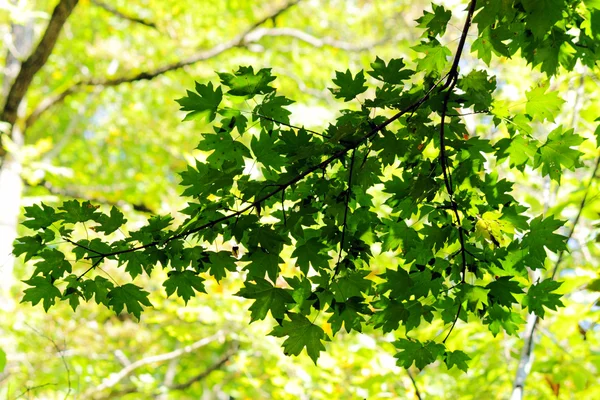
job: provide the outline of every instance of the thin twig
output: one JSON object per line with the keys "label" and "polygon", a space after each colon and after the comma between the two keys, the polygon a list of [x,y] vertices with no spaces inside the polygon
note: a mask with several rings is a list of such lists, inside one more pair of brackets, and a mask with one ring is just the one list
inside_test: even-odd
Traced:
{"label": "thin twig", "polygon": [[[465,23],[455,57],[446,82],[442,89],[446,90],[444,98],[441,117],[439,138],[440,142],[440,150],[439,157],[445,185],[456,221],[456,226],[458,230],[461,256],[462,260],[462,272],[461,283],[465,283],[467,270],[465,239],[457,204],[454,198],[454,194],[451,179],[449,175],[447,161],[445,141],[445,121],[449,100],[458,80],[458,67],[468,32],[476,6],[476,0],[471,0],[466,18]],[[462,307],[462,303],[460,303],[454,320],[446,336],[442,342],[445,343],[454,329],[458,320]]]}
{"label": "thin twig", "polygon": [[105,3],[98,0],[91,0],[92,3],[106,11],[122,19],[148,27],[153,29],[158,30],[157,26],[154,22],[148,21],[139,17],[128,15]]}
{"label": "thin twig", "polygon": [[[128,249],[108,253],[97,256],[88,256],[87,259],[92,259],[96,258],[100,261],[107,257],[133,252],[140,250],[165,244],[171,241],[183,238],[201,231],[208,228],[211,228],[220,223],[239,216],[254,209],[263,202],[278,194],[282,191],[302,180],[307,176],[318,170],[323,170],[330,164],[346,155],[349,151],[353,150],[374,137],[381,131],[407,113],[421,106],[430,96],[440,82],[440,80],[424,94],[422,98],[406,108],[398,112],[384,122],[374,128],[354,143],[349,145],[338,151],[320,163],[312,166],[287,182],[283,184],[278,185],[277,188],[237,211],[206,223],[198,227],[183,231],[161,241],[155,241]],[[78,278],[79,279],[97,265],[95,262],[94,265]]]}
{"label": "thin twig", "polygon": [[68,387],[67,388],[67,392],[64,398],[65,399],[71,394],[72,388],[70,370],[63,352],[54,340],[45,334],[41,332],[26,322],[25,321],[25,325],[33,331],[39,336],[49,341],[52,345],[59,356],[62,362],[66,372],[67,382]]}
{"label": "thin twig", "polygon": [[412,383],[413,387],[415,391],[415,395],[418,400],[422,400],[422,398],[418,387],[415,379],[409,369],[405,369]]}
{"label": "thin twig", "polygon": [[351,196],[352,182],[352,178],[354,167],[355,156],[356,148],[354,148],[352,152],[350,163],[348,180],[346,193],[345,200],[345,206],[343,219],[342,226],[342,230],[340,242],[340,247],[334,273],[331,280],[333,280],[337,276],[340,271],[340,264],[344,247],[345,238],[347,227],[347,219],[349,207],[349,201]]}

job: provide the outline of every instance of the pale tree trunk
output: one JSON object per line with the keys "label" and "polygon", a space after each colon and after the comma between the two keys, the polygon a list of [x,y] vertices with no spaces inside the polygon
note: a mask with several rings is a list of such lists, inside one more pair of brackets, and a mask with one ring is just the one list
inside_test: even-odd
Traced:
{"label": "pale tree trunk", "polygon": [[[11,310],[15,306],[9,292],[14,283],[14,276],[13,272],[14,260],[12,253],[12,246],[17,234],[17,227],[23,188],[23,184],[21,176],[22,167],[20,155],[24,142],[24,134],[16,123],[10,131],[10,139],[12,143],[10,151],[6,153],[0,165],[0,309]],[[6,98],[15,79],[20,69],[21,64],[20,60],[28,56],[31,51],[33,43],[33,30],[32,21],[28,21],[21,25],[11,25],[12,41],[6,59],[6,65],[2,91],[3,98]],[[23,100],[19,106],[20,110],[17,115],[21,113],[25,105]]]}
{"label": "pale tree trunk", "polygon": [[20,159],[20,153],[25,141],[24,123],[23,116],[26,95],[34,77],[45,64],[53,50],[63,26],[79,0],[61,0],[55,8],[37,46],[32,51],[34,39],[31,20],[22,25],[14,24],[12,28],[12,43],[9,43],[6,69],[2,91],[4,102],[0,115],[4,130],[0,143],[0,308],[9,309],[13,307],[12,297],[8,292],[14,283],[12,247],[16,234],[23,187],[21,176],[22,165]]}

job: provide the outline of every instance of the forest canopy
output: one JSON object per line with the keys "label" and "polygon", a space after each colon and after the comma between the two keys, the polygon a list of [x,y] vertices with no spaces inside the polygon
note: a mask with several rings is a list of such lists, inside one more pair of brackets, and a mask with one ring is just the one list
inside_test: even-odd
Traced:
{"label": "forest canopy", "polygon": [[[161,183],[171,183],[172,206],[165,211],[110,194],[116,201],[57,191],[62,201],[39,199],[23,207],[21,235],[14,241],[13,254],[26,262],[22,301],[50,312],[64,304],[77,312],[94,304],[125,319],[130,314],[138,323],[155,303],[154,292],[163,293],[158,302],[181,310],[230,286],[232,295],[248,300],[247,323],[265,320],[270,328],[262,333],[278,338],[285,356],[306,354],[318,369],[330,346],[350,333],[373,336],[408,374],[411,393],[419,399],[429,386],[419,387],[413,375],[435,368],[450,376],[485,374],[493,359],[482,360],[486,344],[521,348],[507,357],[517,361],[503,384],[515,400],[522,398],[539,334],[566,353],[565,343],[584,352],[597,345],[597,285],[595,220],[598,214],[596,174],[599,165],[596,93],[600,7],[594,1],[471,1],[456,7],[445,3],[426,5],[415,14],[416,34],[403,52],[378,54],[374,43],[361,48],[363,67],[353,63],[328,72],[325,95],[333,119],[316,121],[298,105],[308,103],[303,92],[295,99],[270,65],[245,63],[244,57],[231,57],[232,67],[203,75],[168,99],[180,112],[161,110],[157,118],[179,122],[187,140],[200,141],[184,160],[177,176],[171,175]],[[32,107],[23,102],[28,89],[60,40],[59,34],[79,2],[63,0],[54,7],[46,30],[20,65],[7,94],[1,118],[8,123],[2,138],[3,169],[16,157],[13,149],[44,113],[75,96],[82,87],[118,87],[126,83],[135,97],[136,84],[209,58],[211,49],[170,64],[115,78],[87,78],[56,86]],[[246,47],[267,36],[289,35],[310,44],[352,51],[347,43],[279,27],[278,21],[304,7],[303,2],[284,3],[228,42],[217,43],[212,52]],[[591,362],[587,376],[576,378],[556,364],[563,354],[540,367],[547,384],[535,383],[535,392],[559,396],[561,385],[592,397],[597,379],[597,356],[580,355]],[[573,311],[561,334],[577,333],[560,340],[545,320],[565,306]],[[215,370],[231,360],[239,342],[218,351]],[[176,145],[160,136],[144,151]],[[129,20],[145,29],[160,30],[145,19]],[[124,139],[111,138],[110,128],[102,152]],[[94,112],[87,123],[94,125],[109,108]],[[139,179],[149,189],[153,187],[151,174]],[[132,148],[111,156],[112,161],[136,151]],[[300,65],[318,67],[318,59],[302,60]],[[52,178],[37,181],[38,186],[52,188]],[[98,394],[112,388],[110,380],[99,385]],[[123,112],[123,118],[134,118],[138,110]]]}

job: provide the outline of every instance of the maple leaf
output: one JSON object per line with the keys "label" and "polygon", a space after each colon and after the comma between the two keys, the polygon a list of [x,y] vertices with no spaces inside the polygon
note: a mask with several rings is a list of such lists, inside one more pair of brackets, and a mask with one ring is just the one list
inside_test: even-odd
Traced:
{"label": "maple leaf", "polygon": [[434,73],[439,75],[445,68],[449,58],[452,54],[448,48],[440,44],[437,40],[433,39],[428,43],[424,43],[413,47],[413,50],[426,55],[422,58],[418,59],[417,64],[419,70],[427,71],[429,74]]}
{"label": "maple leaf", "polygon": [[322,268],[328,268],[329,264],[329,257],[321,252],[327,248],[323,243],[316,238],[311,238],[306,241],[297,245],[296,248],[292,254],[292,257],[297,257],[297,263],[301,271],[306,275],[308,274],[309,266],[311,266],[316,270]]}
{"label": "maple leaf", "polygon": [[226,162],[234,164],[236,166],[244,166],[244,157],[250,158],[250,154],[249,150],[245,145],[238,141],[233,139],[230,133],[226,132],[220,132],[217,130],[218,133],[214,134],[202,134],[203,138],[197,147],[198,150],[205,151],[213,151],[207,158],[207,163],[212,167],[218,170],[221,169]]}
{"label": "maple leaf", "polygon": [[468,366],[467,362],[472,359],[468,355],[461,351],[457,350],[458,351],[447,351],[445,354],[444,361],[448,369],[450,369],[454,366],[461,370],[465,372],[468,370]]}
{"label": "maple leaf", "polygon": [[99,217],[98,221],[101,225],[95,227],[96,232],[103,232],[107,235],[114,232],[127,222],[127,221],[124,217],[123,213],[113,206],[110,211],[110,215],[103,214]]}
{"label": "maple leaf", "polygon": [[61,218],[61,215],[56,213],[54,208],[50,207],[43,203],[39,203],[42,205],[35,204],[31,206],[24,208],[25,212],[25,218],[29,218],[22,223],[22,224],[28,228],[36,230],[48,227]]}
{"label": "maple leaf", "polygon": [[13,246],[13,255],[18,258],[21,254],[25,254],[24,261],[26,262],[36,255],[45,248],[40,235],[33,236],[26,236],[17,238]]}
{"label": "maple leaf", "polygon": [[538,149],[537,140],[533,139],[528,135],[523,134],[519,134],[512,138],[505,138],[498,141],[495,146],[499,150],[498,154],[499,160],[503,159],[508,156],[510,160],[509,166],[516,167],[521,170],[524,170],[525,166],[533,161]]}
{"label": "maple leaf", "polygon": [[509,277],[500,277],[486,286],[489,291],[488,296],[491,303],[495,303],[509,307],[511,307],[513,303],[517,303],[517,301],[513,294],[521,294],[523,291],[518,283]]}
{"label": "maple leaf", "polygon": [[36,268],[33,274],[36,275],[41,273],[45,277],[50,277],[53,279],[61,278],[65,272],[71,272],[72,268],[71,263],[65,259],[65,255],[60,251],[54,248],[45,248],[39,255],[43,260],[37,263],[36,264]]}
{"label": "maple leaf", "polygon": [[215,279],[218,282],[226,276],[226,270],[232,271],[236,271],[237,267],[235,261],[230,252],[226,251],[221,251],[217,253],[213,252],[209,252],[209,263],[210,273]]}
{"label": "maple leaf", "polygon": [[562,0],[522,0],[523,6],[527,12],[526,19],[526,25],[531,30],[535,37],[540,39],[543,38],[548,30],[561,19],[562,13],[566,6],[565,2]]}
{"label": "maple leaf", "polygon": [[546,142],[538,150],[536,155],[534,167],[538,167],[542,164],[542,174],[560,183],[563,167],[572,170],[583,165],[580,161],[580,156],[584,154],[578,150],[571,148],[580,145],[584,139],[580,136],[573,133],[573,128],[563,132],[562,126],[559,126],[549,134]]}
{"label": "maple leaf", "polygon": [[196,82],[195,85],[195,89],[197,93],[187,90],[187,96],[175,100],[180,106],[180,110],[188,112],[182,121],[187,121],[199,117],[204,117],[208,123],[215,119],[218,107],[222,100],[222,91],[220,87],[214,88],[211,81],[207,85]]}
{"label": "maple leaf", "polygon": [[419,24],[418,27],[427,30],[426,35],[432,36],[441,35],[445,33],[447,25],[452,15],[451,11],[447,10],[442,6],[437,5],[432,3],[433,14],[425,10],[423,16],[416,20]]}
{"label": "maple leaf", "polygon": [[168,297],[177,291],[177,295],[183,299],[186,304],[191,297],[195,296],[195,291],[201,292],[205,292],[204,280],[193,271],[189,270],[182,271],[171,271],[168,275],[168,279],[163,282],[163,287],[164,285]]}
{"label": "maple leaf", "polygon": [[256,299],[250,308],[252,321],[261,320],[265,318],[270,310],[273,317],[277,319],[283,319],[287,310],[286,304],[294,303],[294,300],[289,290],[275,287],[265,279],[257,277],[252,277],[254,282],[246,282],[245,287],[240,290],[236,295],[249,299]]}
{"label": "maple leaf", "polygon": [[529,266],[534,269],[543,268],[544,262],[546,258],[546,254],[545,247],[551,251],[555,252],[567,250],[565,236],[553,233],[565,224],[563,221],[557,220],[552,216],[544,219],[541,215],[530,222],[530,231],[523,237],[522,246],[529,249],[528,260],[530,264]]}
{"label": "maple leaf", "polygon": [[509,334],[512,335],[518,333],[520,326],[524,321],[517,312],[512,312],[498,304],[492,304],[487,309],[487,314],[483,322],[488,325],[490,331],[494,337],[503,329]]}
{"label": "maple leaf", "polygon": [[[290,122],[289,117],[292,113],[284,107],[295,102],[283,96],[276,96],[275,93],[270,93],[264,97],[262,103],[255,108],[254,115],[254,119],[260,119],[261,126],[267,131],[273,130],[275,124],[272,120],[289,124]],[[261,118],[262,115],[268,118]]]}
{"label": "maple leaf", "polygon": [[222,84],[229,87],[230,89],[227,93],[231,95],[238,96],[252,97],[258,94],[267,94],[276,90],[268,84],[277,78],[271,75],[271,68],[262,68],[255,74],[252,66],[240,66],[238,70],[233,74],[225,73],[218,73]]}
{"label": "maple leaf", "polygon": [[283,260],[278,253],[272,254],[260,248],[248,254],[244,257],[244,261],[251,261],[250,264],[243,268],[249,272],[249,277],[253,277],[264,278],[265,274],[273,281],[275,281],[279,274],[279,263],[283,262]]}
{"label": "maple leaf", "polygon": [[37,276],[23,282],[32,287],[24,290],[25,294],[21,302],[31,302],[33,307],[41,301],[43,301],[44,310],[47,312],[50,307],[55,304],[55,299],[62,296],[60,290],[53,285],[51,278],[48,278]]}
{"label": "maple leaf", "polygon": [[564,101],[561,97],[560,99],[558,92],[550,92],[546,93],[547,87],[543,85],[534,88],[526,92],[527,103],[526,104],[526,111],[528,115],[535,119],[539,119],[541,121],[548,119],[549,121],[554,122],[554,116],[559,114],[561,107]]}
{"label": "maple leaf", "polygon": [[307,353],[316,365],[320,352],[326,350],[322,341],[330,340],[322,328],[312,323],[303,315],[295,313],[288,313],[290,320],[284,320],[281,326],[277,326],[268,334],[277,337],[287,337],[283,344],[285,355],[299,355],[304,348],[306,348]]}
{"label": "maple leaf", "polygon": [[414,73],[414,71],[404,69],[405,65],[403,59],[391,59],[386,66],[385,61],[376,56],[376,60],[370,64],[372,71],[367,71],[368,74],[374,78],[389,84],[399,85],[405,80],[411,77]]}
{"label": "maple leaf", "polygon": [[133,284],[127,282],[127,284],[113,288],[107,295],[108,301],[108,305],[112,307],[116,314],[118,314],[126,307],[128,312],[133,315],[139,320],[144,306],[153,306],[148,299],[149,292],[145,291]]}
{"label": "maple leaf", "polygon": [[552,310],[557,310],[557,307],[561,307],[564,306],[560,299],[562,295],[553,292],[560,287],[562,283],[550,279],[546,279],[537,284],[532,285],[529,289],[523,301],[523,305],[528,307],[529,311],[534,313],[541,318],[543,318],[545,314],[545,307]]}
{"label": "maple leaf", "polygon": [[400,339],[392,343],[400,351],[393,356],[398,359],[398,364],[407,369],[414,363],[417,368],[422,369],[426,366],[432,363],[439,357],[443,355],[445,351],[445,345],[429,341],[423,343],[417,340],[405,339]]}
{"label": "maple leaf", "polygon": [[340,98],[346,101],[350,101],[355,98],[359,94],[365,92],[368,87],[364,85],[366,82],[363,71],[358,72],[353,79],[352,74],[348,69],[345,73],[343,72],[336,71],[336,78],[332,81],[340,88],[328,88],[333,94],[335,98]]}

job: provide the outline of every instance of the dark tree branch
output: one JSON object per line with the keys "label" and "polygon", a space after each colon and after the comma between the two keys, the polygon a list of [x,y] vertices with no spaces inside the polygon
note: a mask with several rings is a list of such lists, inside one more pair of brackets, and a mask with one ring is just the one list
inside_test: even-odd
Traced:
{"label": "dark tree branch", "polygon": [[330,38],[318,38],[300,30],[292,28],[264,28],[258,29],[261,25],[283,13],[302,0],[295,0],[256,22],[243,32],[231,40],[217,45],[210,49],[203,50],[185,59],[150,70],[133,75],[109,79],[103,78],[97,78],[79,81],[61,92],[53,95],[46,96],[27,117],[25,123],[26,129],[33,125],[43,113],[63,101],[69,96],[89,86],[112,87],[144,80],[151,80],[163,74],[214,58],[227,51],[239,47],[247,47],[250,43],[255,43],[266,37],[290,37],[307,43],[316,47],[328,46],[348,51],[364,51],[389,41],[391,38],[385,38],[374,43],[363,45],[357,45]]}
{"label": "dark tree branch", "polygon": [[342,225],[342,230],[340,242],[340,247],[334,273],[331,280],[333,280],[339,274],[340,270],[340,263],[342,258],[342,254],[344,247],[345,238],[347,227],[347,219],[349,207],[349,203],[351,195],[352,185],[352,176],[354,171],[354,167],[356,147],[352,152],[348,174],[349,174],[345,199],[345,204],[343,220]]}
{"label": "dark tree branch", "polygon": [[61,0],[55,8],[53,12],[47,27],[38,45],[32,53],[22,64],[20,70],[11,87],[0,115],[0,119],[13,125],[16,121],[17,117],[17,111],[31,83],[34,76],[46,63],[55,45],[64,24],[77,4],[79,0]]}
{"label": "dark tree branch", "polygon": [[155,23],[138,17],[127,15],[113,7],[101,1],[97,0],[91,0],[92,3],[106,11],[122,19],[148,27],[157,30],[159,29]]}
{"label": "dark tree branch", "polygon": [[[373,138],[381,131],[404,115],[417,109],[428,99],[441,81],[436,82],[423,97],[411,105],[395,114],[384,122],[374,128],[354,143],[349,145],[338,151],[320,163],[312,166],[287,182],[283,184],[278,185],[276,189],[265,195],[239,210],[204,224],[198,227],[186,230],[176,234],[162,241],[155,241],[142,245],[128,249],[95,256],[88,256],[87,259],[95,259],[102,260],[107,257],[133,252],[151,247],[162,245],[174,240],[184,238],[208,228],[212,228],[218,224],[241,215],[258,207],[265,201],[278,194],[287,188],[302,180],[307,176],[318,170],[323,170],[335,161],[345,156],[348,152],[357,148],[369,140]],[[83,274],[79,277],[81,277],[94,268],[90,268]]]}
{"label": "dark tree branch", "polygon": [[26,183],[27,186],[34,187],[40,186],[45,188],[49,192],[54,195],[59,196],[75,198],[86,200],[105,205],[122,207],[126,205],[130,206],[133,210],[143,213],[152,214],[156,212],[143,203],[131,203],[123,200],[115,201],[110,200],[104,197],[89,196],[77,190],[66,188],[57,188],[51,183],[45,180],[43,180],[36,185]]}
{"label": "dark tree branch", "polygon": [[[456,222],[456,226],[458,230],[462,263],[462,275],[461,282],[464,283],[466,278],[467,268],[465,239],[457,204],[454,198],[454,194],[451,179],[449,175],[445,143],[445,120],[448,109],[448,103],[451,95],[458,81],[458,67],[476,6],[476,0],[471,0],[468,10],[467,15],[455,56],[445,84],[441,90],[446,90],[444,98],[441,117],[439,137],[440,143],[440,152],[439,157],[445,185],[450,201],[451,206]],[[445,343],[454,329],[459,318],[462,308],[462,304],[459,304],[455,318],[448,332],[442,342]]]}
{"label": "dark tree branch", "polygon": [[189,57],[176,62],[159,67],[153,70],[144,71],[134,75],[109,79],[103,78],[94,78],[77,82],[60,93],[50,96],[45,97],[27,118],[25,124],[26,128],[31,127],[42,114],[53,106],[63,101],[67,97],[86,86],[98,86],[109,87],[144,80],[150,80],[155,78],[168,72],[177,70],[193,64],[213,58],[231,49],[247,45],[247,36],[260,26],[285,12],[300,2],[302,0],[293,0],[263,18],[258,20],[247,29],[230,40],[219,44],[210,49],[200,51]]}
{"label": "dark tree branch", "polygon": [[237,353],[239,345],[235,344],[216,362],[203,371],[182,383],[174,384],[167,387],[171,390],[184,390],[188,388],[195,383],[200,381],[206,378],[213,372],[221,368]]}

